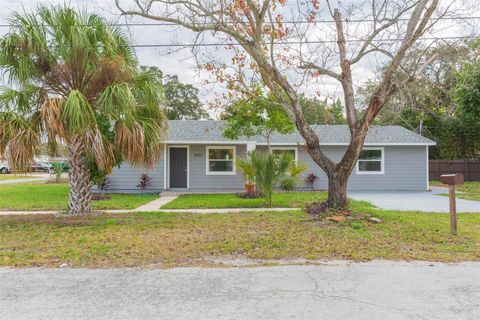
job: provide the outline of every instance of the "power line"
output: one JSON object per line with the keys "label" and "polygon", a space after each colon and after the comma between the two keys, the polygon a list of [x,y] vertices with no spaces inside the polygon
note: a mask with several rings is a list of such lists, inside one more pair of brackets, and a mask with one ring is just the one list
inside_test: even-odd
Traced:
{"label": "power line", "polygon": [[[133,44],[129,47],[138,48],[168,47],[196,47],[229,46],[239,46],[241,45],[238,43],[186,43],[184,44]],[[470,39],[474,39],[479,38],[476,36],[454,36],[450,37],[443,37],[439,38],[433,37],[427,37],[419,38],[418,41],[450,40]],[[315,44],[336,43],[337,40],[315,40],[313,41],[284,41],[278,42],[275,44]],[[403,41],[403,38],[394,38],[390,39],[380,39],[372,40],[377,42],[381,41],[388,42]],[[345,42],[354,42],[356,43],[366,41],[359,39],[350,39]]]}
{"label": "power line", "polygon": [[[166,23],[161,22],[157,23],[108,23],[109,26],[130,27],[138,27],[161,26],[178,26],[177,24],[171,23]],[[282,24],[312,24],[335,23],[335,20],[326,20],[308,21],[303,20],[299,21],[282,21]],[[476,20],[480,19],[480,16],[465,16],[463,17],[449,17],[431,18],[431,20]],[[371,19],[344,19],[343,22],[346,23],[355,23],[378,22],[382,22],[382,21]],[[0,28],[8,27],[12,27],[12,24],[0,24]],[[83,24],[78,26],[94,27],[97,25]],[[409,21],[409,18],[400,18],[396,21]],[[197,26],[212,25],[209,23],[198,23]],[[382,20],[385,22],[388,22],[392,20],[387,18]],[[235,24],[232,22],[224,22],[227,24]]]}

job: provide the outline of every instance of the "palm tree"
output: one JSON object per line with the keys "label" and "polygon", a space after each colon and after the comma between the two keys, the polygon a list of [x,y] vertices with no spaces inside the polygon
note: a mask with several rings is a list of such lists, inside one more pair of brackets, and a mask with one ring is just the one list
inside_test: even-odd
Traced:
{"label": "palm tree", "polygon": [[255,185],[256,168],[253,163],[250,156],[245,157],[239,157],[236,162],[239,169],[243,174],[245,179],[245,188],[247,193],[250,193],[254,191]]}
{"label": "palm tree", "polygon": [[293,159],[291,155],[285,153],[280,156],[269,152],[257,152],[255,151],[250,154],[251,161],[256,170],[255,180],[257,187],[259,187],[263,193],[265,203],[268,207],[272,207],[272,192],[275,187],[286,175],[290,166],[292,165]]}
{"label": "palm tree", "polygon": [[91,212],[91,198],[92,174],[98,172],[108,173],[121,158],[135,165],[144,165],[150,168],[159,159],[163,137],[167,130],[167,122],[160,105],[161,95],[160,86],[154,74],[140,71],[134,54],[125,35],[98,15],[85,12],[79,12],[68,6],[49,7],[41,6],[33,13],[13,13],[10,20],[11,28],[8,34],[0,40],[0,66],[8,85],[0,88],[0,154],[7,156],[13,168],[20,171],[25,170],[41,144],[46,142],[52,145],[59,143],[67,145],[70,165],[70,190],[68,202],[68,213],[75,214]]}

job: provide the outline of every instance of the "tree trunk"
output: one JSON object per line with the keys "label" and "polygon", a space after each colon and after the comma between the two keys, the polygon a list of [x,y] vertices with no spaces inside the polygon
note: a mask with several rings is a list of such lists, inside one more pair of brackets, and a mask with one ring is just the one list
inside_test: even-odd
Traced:
{"label": "tree trunk", "polygon": [[348,175],[339,174],[338,172],[334,172],[334,173],[328,176],[328,200],[327,200],[329,207],[336,208],[345,208],[347,205],[347,193]]}
{"label": "tree trunk", "polygon": [[91,213],[91,190],[92,186],[91,179],[91,172],[85,163],[84,156],[85,145],[82,138],[76,138],[68,145],[69,153],[69,166],[70,164],[69,172],[70,188],[68,202],[68,214],[86,214]]}

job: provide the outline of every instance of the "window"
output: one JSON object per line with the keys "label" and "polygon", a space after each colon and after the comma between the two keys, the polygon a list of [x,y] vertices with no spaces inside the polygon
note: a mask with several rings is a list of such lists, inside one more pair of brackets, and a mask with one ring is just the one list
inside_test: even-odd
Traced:
{"label": "window", "polygon": [[236,148],[234,147],[207,147],[207,156],[206,173],[212,175],[236,174],[235,162]]}
{"label": "window", "polygon": [[357,174],[384,174],[384,148],[364,148],[361,153],[359,159],[357,163]]}
{"label": "window", "polygon": [[272,147],[271,149],[273,154],[281,155],[284,154],[291,154],[292,158],[296,161],[298,160],[297,148],[287,147]]}

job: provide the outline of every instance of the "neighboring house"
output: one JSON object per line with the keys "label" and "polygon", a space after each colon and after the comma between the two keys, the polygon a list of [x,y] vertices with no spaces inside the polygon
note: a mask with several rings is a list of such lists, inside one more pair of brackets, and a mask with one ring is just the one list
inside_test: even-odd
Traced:
{"label": "neighboring house", "polygon": [[[147,173],[152,179],[152,184],[148,189],[153,191],[172,190],[186,190],[194,192],[223,192],[243,189],[244,181],[242,174],[236,168],[235,159],[246,155],[248,151],[256,150],[267,151],[267,143],[263,137],[242,138],[238,140],[230,140],[222,136],[225,121],[175,120],[170,122],[170,129],[160,161],[153,169],[137,168],[125,163],[119,168],[114,168],[111,175],[110,192],[137,192],[140,174]],[[436,144],[433,141],[399,126],[372,126],[367,136],[364,149],[360,158],[350,177],[348,188],[352,190],[428,190],[428,147]],[[314,163],[305,149],[304,140],[298,133],[286,135],[274,134],[270,142],[273,152],[291,152],[297,160],[306,164],[308,168],[305,174],[314,173],[319,177],[314,185],[314,189],[326,189],[328,181],[322,169]],[[319,125],[313,127],[320,139],[322,149],[333,161],[339,161],[348,144],[350,136],[348,127],[344,125]],[[307,188],[303,180],[298,184],[298,188]]]}

